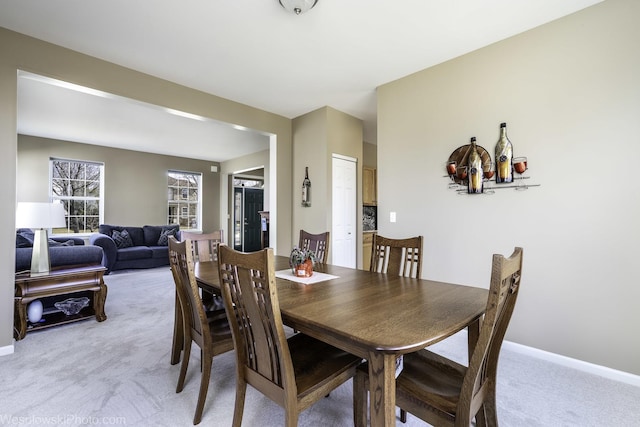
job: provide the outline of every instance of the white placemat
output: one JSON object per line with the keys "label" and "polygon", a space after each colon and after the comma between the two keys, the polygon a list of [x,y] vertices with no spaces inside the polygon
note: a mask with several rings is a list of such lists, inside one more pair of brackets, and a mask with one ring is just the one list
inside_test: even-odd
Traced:
{"label": "white placemat", "polygon": [[312,277],[298,277],[294,275],[290,268],[289,269],[276,271],[276,277],[299,283],[306,284],[312,284],[333,279],[340,277],[324,273],[314,271]]}

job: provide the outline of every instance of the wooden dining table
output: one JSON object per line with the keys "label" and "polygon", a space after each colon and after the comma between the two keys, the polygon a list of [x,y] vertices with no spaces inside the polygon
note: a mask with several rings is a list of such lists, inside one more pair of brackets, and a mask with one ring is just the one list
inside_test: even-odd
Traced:
{"label": "wooden dining table", "polygon": [[[481,318],[485,310],[488,293],[487,289],[422,279],[409,278],[323,264],[317,264],[313,270],[338,277],[312,284],[304,284],[277,277],[277,293],[283,321],[289,327],[368,360],[370,392],[370,426],[395,426],[395,380],[396,360],[398,356],[416,351],[440,341],[468,327],[469,349],[473,348],[478,337]],[[195,274],[198,284],[204,291],[219,293],[219,276],[217,262],[200,262],[195,264]],[[275,256],[275,271],[289,268],[288,257]]]}

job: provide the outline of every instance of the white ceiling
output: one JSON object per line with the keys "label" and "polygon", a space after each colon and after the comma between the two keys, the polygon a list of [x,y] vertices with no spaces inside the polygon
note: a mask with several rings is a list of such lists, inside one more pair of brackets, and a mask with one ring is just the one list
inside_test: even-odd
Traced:
{"label": "white ceiling", "polygon": [[[594,0],[320,0],[314,9],[300,16],[286,12],[276,0],[135,0],[85,1],[0,0],[0,26],[127,67],[290,118],[296,117],[324,106],[329,106],[364,120],[364,141],[376,143],[376,87],[535,27],[602,1]],[[90,95],[30,78],[21,78],[19,100],[19,132],[43,136],[219,161],[268,147],[267,136],[233,129],[210,120],[201,121],[168,114],[164,110],[121,98]],[[223,148],[213,148],[216,142],[223,142]]]}

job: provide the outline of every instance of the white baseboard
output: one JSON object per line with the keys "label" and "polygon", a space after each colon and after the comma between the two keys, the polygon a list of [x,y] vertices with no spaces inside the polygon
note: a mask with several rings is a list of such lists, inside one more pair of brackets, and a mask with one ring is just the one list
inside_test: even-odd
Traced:
{"label": "white baseboard", "polygon": [[0,357],[2,356],[9,355],[14,353],[14,346],[12,343],[11,345],[0,347]]}
{"label": "white baseboard", "polygon": [[587,362],[553,353],[505,340],[503,343],[503,348],[508,350],[544,360],[564,366],[592,374],[598,375],[612,380],[622,382],[633,386],[640,387],[640,376]]}

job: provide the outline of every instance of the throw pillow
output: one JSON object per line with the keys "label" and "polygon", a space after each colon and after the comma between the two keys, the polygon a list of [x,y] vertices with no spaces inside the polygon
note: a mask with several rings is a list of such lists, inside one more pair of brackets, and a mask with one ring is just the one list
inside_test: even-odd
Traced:
{"label": "throw pillow", "polygon": [[26,233],[18,233],[16,236],[16,248],[20,248],[31,247],[33,246],[33,234],[30,235]]}
{"label": "throw pillow", "polygon": [[161,246],[168,246],[168,240],[169,236],[173,236],[175,237],[177,229],[173,228],[169,228],[167,229],[163,229],[160,234],[157,244]]}
{"label": "throw pillow", "polygon": [[113,230],[112,234],[112,238],[116,244],[116,248],[120,249],[134,246],[132,240],[127,230],[125,229],[121,231]]}

